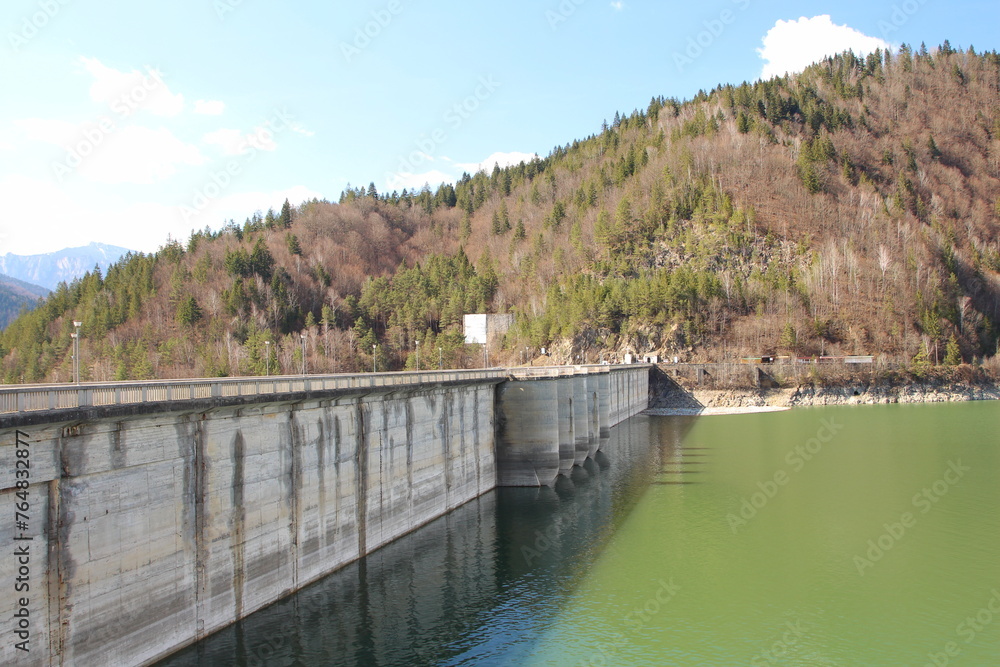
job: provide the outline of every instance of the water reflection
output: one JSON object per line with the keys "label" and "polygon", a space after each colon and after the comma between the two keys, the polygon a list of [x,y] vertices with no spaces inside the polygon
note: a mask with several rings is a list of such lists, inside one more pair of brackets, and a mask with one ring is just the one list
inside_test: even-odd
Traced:
{"label": "water reflection", "polygon": [[615,428],[606,449],[548,489],[498,489],[421,528],[338,572],[159,663],[164,666],[215,665],[465,665],[516,661],[529,651],[541,632],[553,622],[561,604],[662,467],[679,449],[694,420],[685,418],[655,419],[637,417]]}

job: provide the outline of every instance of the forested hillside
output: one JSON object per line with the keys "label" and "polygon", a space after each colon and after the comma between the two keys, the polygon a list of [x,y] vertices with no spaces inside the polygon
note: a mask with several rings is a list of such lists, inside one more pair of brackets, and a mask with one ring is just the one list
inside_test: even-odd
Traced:
{"label": "forested hillside", "polygon": [[310,372],[370,370],[374,348],[379,369],[414,367],[418,339],[423,367],[478,365],[481,353],[462,345],[461,315],[487,311],[516,313],[516,324],[492,360],[517,364],[522,351],[549,347],[559,362],[655,351],[687,360],[720,360],[760,354],[874,354],[902,362],[977,361],[997,354],[1000,313],[1000,55],[953,51],[947,43],[941,49],[830,58],[799,75],[750,84],[721,86],[686,103],[655,97],[647,108],[617,117],[593,136],[554,149],[547,157],[418,192],[378,193],[374,187],[345,190],[338,203],[311,201],[194,234],[184,243],[169,241],[156,255],[129,255],[112,268],[60,287],[39,309],[20,318],[0,335],[3,376],[7,382],[69,379],[72,319],[83,320],[83,375],[92,380],[251,374],[298,371],[304,333]]}
{"label": "forested hillside", "polygon": [[6,275],[0,274],[0,330],[2,330],[24,310],[29,310],[35,306],[41,298],[48,294],[48,290],[39,286],[21,281]]}

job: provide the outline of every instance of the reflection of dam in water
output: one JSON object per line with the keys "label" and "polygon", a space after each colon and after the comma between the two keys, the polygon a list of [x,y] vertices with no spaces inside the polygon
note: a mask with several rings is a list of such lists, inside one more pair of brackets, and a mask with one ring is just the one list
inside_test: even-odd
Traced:
{"label": "reflection of dam in water", "polygon": [[348,665],[512,664],[522,657],[559,608],[552,595],[553,589],[570,590],[663,465],[671,440],[678,443],[686,428],[637,416],[612,431],[605,449],[550,487],[496,489],[283,600],[161,662],[161,667],[205,665],[331,664]]}
{"label": "reflection of dam in water", "polygon": [[[12,618],[16,607],[28,609],[32,652],[15,656],[12,644],[0,646],[0,663],[143,664],[211,634],[501,485],[551,485],[560,473],[578,475],[610,435],[610,427],[647,407],[648,366],[607,366],[319,377],[216,380],[99,385],[0,388],[0,447],[12,462],[17,440],[31,451],[31,519],[24,537],[32,542],[33,591],[24,604],[9,597],[0,602],[0,612]],[[12,465],[2,470],[4,494],[12,504],[16,486]],[[14,578],[15,559],[0,560],[0,576]]]}

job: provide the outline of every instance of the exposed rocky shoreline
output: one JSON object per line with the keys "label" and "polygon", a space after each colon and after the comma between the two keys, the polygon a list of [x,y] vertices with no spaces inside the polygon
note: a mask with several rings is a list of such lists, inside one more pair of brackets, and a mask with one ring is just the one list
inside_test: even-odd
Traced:
{"label": "exposed rocky shoreline", "polygon": [[958,385],[911,384],[902,386],[888,386],[822,387],[804,386],[786,389],[704,390],[694,390],[690,394],[696,401],[707,408],[740,407],[791,407],[825,405],[845,405],[909,403],[958,402],[980,400],[1000,400],[1000,388],[995,385],[978,386]]}
{"label": "exposed rocky shoreline", "polygon": [[723,414],[723,409],[784,408],[826,405],[870,405],[879,404],[957,402],[1000,399],[1000,386],[995,383],[971,383],[931,381],[897,384],[859,383],[842,386],[826,386],[804,385],[788,388],[737,388],[719,389],[685,388],[662,375],[651,384],[650,409],[655,412],[666,410],[678,414]]}

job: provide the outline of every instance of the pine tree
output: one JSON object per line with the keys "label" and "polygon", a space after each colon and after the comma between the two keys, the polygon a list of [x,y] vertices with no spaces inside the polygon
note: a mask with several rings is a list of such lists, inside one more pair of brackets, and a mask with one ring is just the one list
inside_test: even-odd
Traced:
{"label": "pine tree", "polygon": [[491,229],[493,234],[499,236],[505,233],[499,213],[499,212],[495,210],[492,216],[492,220]]}
{"label": "pine tree", "polygon": [[272,273],[274,264],[274,260],[262,238],[258,238],[249,259],[249,267],[250,273],[255,273],[263,278],[265,281],[270,280]]}
{"label": "pine tree", "polygon": [[943,363],[947,366],[956,366],[961,364],[963,360],[960,347],[954,334],[952,334],[947,344],[945,357]]}
{"label": "pine tree", "polygon": [[778,345],[784,350],[794,353],[796,348],[797,334],[793,325],[792,322],[787,322],[784,328]]}
{"label": "pine tree", "polygon": [[291,228],[292,222],[292,215],[289,201],[287,197],[282,206],[279,219],[282,228],[287,229]]}
{"label": "pine tree", "polygon": [[737,116],[737,130],[742,134],[746,134],[750,131],[751,127],[751,121],[749,116],[745,112],[741,110]]}
{"label": "pine tree", "polygon": [[286,234],[286,243],[290,254],[295,255],[302,255],[302,249],[299,241],[296,235],[290,232]]}
{"label": "pine tree", "polygon": [[517,241],[523,240],[526,236],[526,230],[524,226],[523,221],[518,220],[517,225],[515,226],[513,238]]}
{"label": "pine tree", "polygon": [[818,194],[822,189],[822,184],[813,163],[809,162],[800,168],[800,173],[801,179],[807,191],[811,194]]}
{"label": "pine tree", "polygon": [[179,324],[187,326],[192,325],[202,318],[202,312],[194,296],[189,296],[181,301],[177,308],[176,315],[176,319]]}
{"label": "pine tree", "polygon": [[941,158],[942,154],[938,148],[932,134],[929,137],[927,146],[932,160],[938,160]]}
{"label": "pine tree", "polygon": [[471,234],[472,229],[471,224],[471,215],[467,212],[463,214],[460,225],[460,240],[464,243],[468,239]]}

